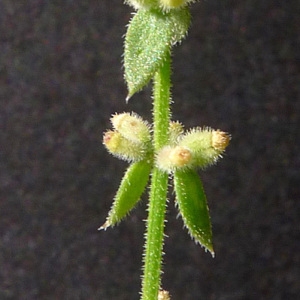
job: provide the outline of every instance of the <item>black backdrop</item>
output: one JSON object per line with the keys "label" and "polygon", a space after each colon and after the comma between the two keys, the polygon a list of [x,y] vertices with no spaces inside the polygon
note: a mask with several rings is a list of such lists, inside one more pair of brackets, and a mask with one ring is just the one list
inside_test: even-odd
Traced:
{"label": "black backdrop", "polygon": [[[100,233],[96,230],[104,221],[126,164],[108,155],[102,145],[102,132],[110,126],[109,118],[112,113],[133,110],[151,120],[151,91],[150,86],[135,96],[125,105],[126,88],[123,80],[121,59],[125,27],[131,16],[132,9],[115,0],[46,1],[42,0],[14,1],[2,0],[0,4],[0,229],[0,299],[138,299],[145,213],[147,199],[146,194],[137,209],[115,229]],[[187,127],[208,125],[228,131],[232,134],[232,141],[224,158],[218,165],[200,173],[204,183],[211,210],[216,255],[214,259],[191,241],[179,218],[170,192],[166,233],[163,286],[173,294],[172,300],[217,299],[294,299],[300,294],[299,281],[300,240],[299,235],[299,198],[300,56],[299,52],[300,34],[300,2],[295,0],[283,1],[259,0],[221,1],[209,0],[192,6],[193,24],[187,39],[174,50],[173,79],[173,118],[184,122]]]}

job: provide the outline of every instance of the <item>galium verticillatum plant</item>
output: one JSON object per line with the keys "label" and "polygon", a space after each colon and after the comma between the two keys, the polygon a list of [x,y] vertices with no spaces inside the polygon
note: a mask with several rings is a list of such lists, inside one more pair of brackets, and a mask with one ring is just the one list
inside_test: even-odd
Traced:
{"label": "galium verticillatum plant", "polygon": [[170,294],[161,288],[161,273],[168,181],[172,180],[175,193],[175,201],[186,228],[193,239],[207,250],[214,256],[210,218],[205,193],[196,169],[203,169],[217,162],[222,156],[230,140],[230,135],[223,131],[204,126],[186,130],[180,122],[171,120],[171,95],[170,91],[171,49],[186,36],[190,23],[190,14],[188,4],[195,1],[191,0],[126,0],[125,3],[133,6],[136,12],[131,20],[125,37],[124,66],[125,72],[124,76],[128,89],[127,101],[152,80],[153,84],[153,121],[151,125],[136,113],[123,112],[114,114],[111,118],[112,129],[105,132],[103,138],[103,144],[112,155],[129,163],[105,222],[99,229],[106,229],[117,224],[134,208],[150,181],[150,187],[148,209],[148,218],[146,223],[145,246],[143,260],[144,264],[142,279],[141,300],[170,300]]}

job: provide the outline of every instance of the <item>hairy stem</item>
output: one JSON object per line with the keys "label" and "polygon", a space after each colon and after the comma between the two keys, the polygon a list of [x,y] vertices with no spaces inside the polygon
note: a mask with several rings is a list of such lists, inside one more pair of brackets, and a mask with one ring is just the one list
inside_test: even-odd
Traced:
{"label": "hairy stem", "polygon": [[[143,276],[141,300],[154,300],[158,299],[158,292],[160,288],[161,278],[161,271],[163,247],[164,229],[165,215],[167,195],[168,174],[161,171],[154,166],[152,174],[148,212],[146,239],[144,254],[144,272]],[[170,69],[170,54],[168,54],[166,59],[161,67],[156,74],[154,80],[154,106],[153,110],[154,124],[154,150],[157,151],[168,142],[168,131],[170,119]]]}

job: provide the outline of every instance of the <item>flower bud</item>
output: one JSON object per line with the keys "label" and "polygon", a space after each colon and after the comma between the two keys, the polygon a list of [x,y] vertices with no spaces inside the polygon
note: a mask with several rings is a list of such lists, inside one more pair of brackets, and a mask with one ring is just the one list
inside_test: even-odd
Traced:
{"label": "flower bud", "polygon": [[226,133],[219,130],[214,130],[210,128],[196,128],[185,134],[178,143],[179,146],[185,147],[190,150],[193,156],[193,160],[192,164],[199,167],[205,167],[216,162],[223,152],[228,145],[230,140],[230,135]]}
{"label": "flower bud", "polygon": [[103,139],[103,143],[109,152],[115,156],[121,159],[128,161],[138,161],[143,159],[146,155],[147,151],[145,145],[145,144],[140,143],[136,143],[132,141],[125,138],[121,133],[114,131],[108,131],[104,134]]}
{"label": "flower bud", "polygon": [[177,169],[186,168],[184,167],[189,167],[190,163],[192,160],[192,156],[191,152],[187,149],[183,147],[179,146],[171,147],[173,146],[164,146],[158,153],[156,157],[156,163],[158,167],[158,168],[169,173]]}
{"label": "flower bud", "polygon": [[170,296],[169,292],[164,290],[160,290],[158,294],[158,300],[170,300]]}
{"label": "flower bud", "polygon": [[151,138],[149,126],[147,122],[137,115],[133,113],[132,114],[128,113],[124,113],[120,114],[116,114],[112,116],[111,121],[112,124],[115,130],[119,132],[125,138],[134,142],[141,143],[149,142]]}
{"label": "flower bud", "polygon": [[228,145],[230,140],[230,135],[229,135],[226,133],[219,130],[217,130],[212,132],[212,147],[221,152],[223,152]]}
{"label": "flower bud", "polygon": [[183,126],[180,122],[176,121],[171,121],[169,127],[169,141],[171,145],[175,145],[177,142],[180,136],[181,135],[182,135],[184,131],[184,127]]}
{"label": "flower bud", "polygon": [[165,8],[163,9],[168,9],[177,8],[181,6],[185,3],[187,2],[184,0],[160,0],[161,7]]}
{"label": "flower bud", "polygon": [[158,0],[125,0],[125,3],[135,8],[136,9],[149,9],[158,7]]}
{"label": "flower bud", "polygon": [[186,5],[190,2],[194,2],[196,0],[159,0],[160,4],[160,6],[163,10],[167,11],[171,9],[174,9],[179,8]]}

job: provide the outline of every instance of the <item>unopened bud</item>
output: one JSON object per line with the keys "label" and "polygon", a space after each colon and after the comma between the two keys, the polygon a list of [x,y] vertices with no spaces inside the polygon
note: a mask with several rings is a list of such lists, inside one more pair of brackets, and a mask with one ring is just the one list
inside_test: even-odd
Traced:
{"label": "unopened bud", "polygon": [[115,130],[117,131],[123,136],[127,139],[132,141],[134,142],[138,142],[142,143],[149,142],[151,138],[150,131],[148,123],[136,114],[132,113],[133,114],[127,113],[122,113],[120,114],[116,114],[112,116],[111,121],[112,124]]}
{"label": "unopened bud", "polygon": [[178,8],[182,7],[186,5],[190,2],[193,2],[197,0],[159,0],[160,4],[160,7],[164,10],[168,11],[169,10]]}
{"label": "unopened bud", "polygon": [[158,298],[158,300],[169,300],[171,299],[170,296],[169,292],[164,290],[160,290],[162,291],[159,291]]}
{"label": "unopened bud", "polygon": [[160,0],[160,2],[161,6],[165,9],[169,9],[176,8],[181,6],[185,3],[187,2],[184,0]]}
{"label": "unopened bud", "polygon": [[125,0],[125,3],[129,5],[134,7],[136,9],[149,9],[158,7],[158,0]]}
{"label": "unopened bud", "polygon": [[124,160],[129,161],[137,161],[141,160],[146,156],[146,152],[145,145],[140,143],[136,143],[131,141],[127,139],[122,135],[118,132],[114,131],[108,131],[104,134],[103,139],[103,143],[109,152],[115,156]]}
{"label": "unopened bud", "polygon": [[180,122],[176,121],[171,121],[169,127],[169,137],[170,135],[169,141],[171,145],[176,144],[179,138],[183,133],[184,132],[184,128],[182,124]]}
{"label": "unopened bud", "polygon": [[185,134],[181,139],[178,144],[180,146],[185,147],[190,150],[193,155],[193,165],[200,167],[205,167],[216,162],[221,156],[225,149],[229,145],[230,136],[226,133],[219,130],[214,130],[210,128],[196,128]]}
{"label": "unopened bud", "polygon": [[225,150],[229,143],[230,139],[230,135],[229,135],[225,132],[219,131],[221,130],[217,130],[212,132],[212,144],[213,148],[214,148],[219,151],[222,152]]}
{"label": "unopened bud", "polygon": [[170,146],[164,146],[158,153],[156,159],[156,163],[157,165],[160,169],[169,173],[177,169],[188,167],[192,160],[192,156],[191,152],[187,149],[183,147],[179,146],[172,147]]}

